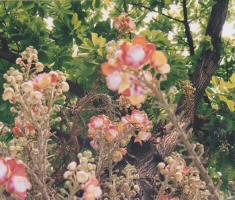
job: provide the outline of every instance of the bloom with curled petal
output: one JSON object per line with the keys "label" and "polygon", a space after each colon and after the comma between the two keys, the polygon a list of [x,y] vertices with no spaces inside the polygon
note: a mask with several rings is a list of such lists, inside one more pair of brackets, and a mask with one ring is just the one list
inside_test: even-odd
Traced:
{"label": "bloom with curled petal", "polygon": [[132,44],[127,42],[124,42],[120,47],[120,48],[122,51],[122,53],[120,57],[120,61],[125,65],[126,65],[132,69],[137,70],[142,69],[143,65],[148,64],[150,59],[152,55],[155,50],[155,45],[151,43],[150,43],[142,36],[136,36],[134,39]]}
{"label": "bloom with curled petal", "polygon": [[146,93],[146,89],[145,91],[144,88],[140,86],[135,84],[136,85],[132,85],[131,89],[130,87],[128,94],[126,89],[126,93],[123,93],[124,96],[126,96],[126,98],[130,101],[132,105],[138,105],[144,102],[147,97]]}
{"label": "bloom with curled petal", "polygon": [[107,62],[102,64],[101,66],[101,70],[103,74],[107,76],[107,75],[111,74],[116,71],[123,71],[124,67],[124,66],[119,63],[121,62],[116,61],[113,63]]}
{"label": "bloom with curled petal", "polygon": [[156,68],[157,72],[161,74],[166,74],[170,72],[170,65],[168,64],[163,64],[165,65],[161,65],[161,66]]}
{"label": "bloom with curled petal", "polygon": [[167,64],[167,58],[165,54],[161,51],[157,51],[159,50],[155,51],[152,55],[150,59],[150,63],[152,67],[156,68],[162,65]]}

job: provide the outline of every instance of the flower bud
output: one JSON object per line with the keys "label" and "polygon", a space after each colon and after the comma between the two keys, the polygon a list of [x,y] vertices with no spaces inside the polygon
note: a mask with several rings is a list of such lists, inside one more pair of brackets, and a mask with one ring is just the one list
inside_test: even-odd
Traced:
{"label": "flower bud", "polygon": [[67,167],[67,169],[71,171],[75,171],[77,166],[77,163],[74,161],[70,163],[69,164]]}
{"label": "flower bud", "polygon": [[8,87],[9,88],[5,88],[3,95],[3,97],[2,97],[4,101],[9,100],[11,100],[14,96],[14,90],[12,88]]}
{"label": "flower bud", "polygon": [[24,82],[21,86],[22,90],[27,93],[27,92],[31,92],[33,89],[33,84],[32,83],[28,81],[29,82]]}
{"label": "flower bud", "polygon": [[73,173],[70,171],[66,171],[63,175],[64,179],[70,179],[72,177]]}
{"label": "flower bud", "polygon": [[69,91],[69,86],[67,82],[63,81],[61,84],[62,91],[65,92]]}

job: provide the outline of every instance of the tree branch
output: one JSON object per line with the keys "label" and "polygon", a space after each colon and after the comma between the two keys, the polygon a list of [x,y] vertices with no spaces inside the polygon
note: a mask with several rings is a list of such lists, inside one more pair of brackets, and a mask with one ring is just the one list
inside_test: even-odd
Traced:
{"label": "tree branch", "polygon": [[144,5],[140,3],[132,3],[132,2],[128,4],[141,8],[143,8],[152,12],[155,12],[164,16],[172,20],[182,23],[184,23],[184,21],[173,17],[166,14],[157,12],[157,11],[150,7]]}
{"label": "tree branch", "polygon": [[194,51],[194,44],[192,36],[190,29],[188,18],[187,4],[187,0],[183,0],[183,9],[184,23],[183,21],[185,28],[185,32],[189,48],[190,54],[192,56],[193,56],[195,52]]}

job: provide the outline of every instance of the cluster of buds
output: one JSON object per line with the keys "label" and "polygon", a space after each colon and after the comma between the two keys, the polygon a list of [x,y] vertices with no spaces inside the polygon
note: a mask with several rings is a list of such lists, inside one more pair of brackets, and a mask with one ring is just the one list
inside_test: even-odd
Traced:
{"label": "cluster of buds", "polygon": [[160,172],[160,173],[166,176],[168,176],[169,179],[176,180],[177,182],[181,182],[185,176],[192,172],[192,168],[191,167],[187,167],[185,160],[179,155],[177,155],[173,157],[170,156],[165,159],[165,160],[167,164],[163,163],[165,162],[161,162],[158,164],[158,168]]}
{"label": "cluster of buds", "polygon": [[16,160],[12,158],[0,158],[0,186],[4,187],[4,189],[14,197],[19,200],[23,200],[26,199],[27,194],[27,190],[31,189],[31,185],[27,177],[26,171],[24,163],[20,160]]}
{"label": "cluster of buds", "polygon": [[[206,188],[206,183],[200,180],[199,172],[196,168],[187,166],[185,161],[179,154],[175,154],[175,155],[167,157],[164,162],[162,162],[158,164],[158,168],[161,174],[167,179],[172,192],[175,191],[175,192],[180,190],[183,195],[189,199],[201,199],[205,200],[208,199],[209,193],[209,192]],[[170,194],[163,194],[161,198],[165,200],[169,200],[173,198]],[[174,197],[174,198],[179,199],[181,198],[178,197]]]}
{"label": "cluster of buds", "polygon": [[103,194],[104,200],[117,199],[117,200],[128,199],[133,199],[137,197],[137,196],[140,192],[140,188],[138,184],[137,183],[139,179],[139,176],[136,169],[133,165],[128,164],[125,167],[121,172],[121,176],[119,171],[119,175],[117,174],[113,174],[111,178],[104,183],[104,188],[108,191]]}
{"label": "cluster of buds", "polygon": [[[92,139],[91,144],[92,147],[97,150],[104,149],[100,147],[109,148],[110,146],[114,148],[115,146],[115,151],[112,152],[112,158],[114,162],[118,162],[122,160],[124,155],[127,153],[125,148],[133,135],[135,138],[135,142],[139,142],[141,145],[143,141],[146,141],[150,139],[151,135],[150,131],[152,127],[152,122],[148,118],[147,114],[143,111],[133,110],[131,115],[127,115],[121,118],[121,121],[115,122],[111,121],[107,116],[103,115],[94,116],[90,119],[90,123],[88,124],[89,130],[89,137]],[[136,131],[138,133],[136,136]]]}
{"label": "cluster of buds", "polygon": [[20,157],[23,153],[23,152],[27,146],[27,138],[23,137],[16,137],[18,138],[13,138],[10,142],[9,140],[9,145],[8,149],[11,155],[15,157],[19,157],[22,158]]}
{"label": "cluster of buds", "polygon": [[[22,66],[21,70],[10,68],[4,76],[7,82],[4,86],[3,100],[9,100],[10,103],[20,105],[21,109],[12,108],[11,111],[17,113],[17,116],[15,120],[15,126],[12,131],[17,136],[22,136],[31,134],[35,133],[35,129],[32,118],[33,119],[39,122],[42,121],[48,121],[50,116],[47,115],[53,110],[54,102],[58,99],[64,99],[65,97],[62,93],[69,91],[69,86],[66,80],[65,74],[59,71],[52,71],[48,73],[40,73],[43,69],[43,64],[38,62],[37,51],[31,47],[28,47],[21,55],[22,57],[17,59],[16,63]],[[27,113],[28,117],[25,117],[25,113]]]}
{"label": "cluster of buds", "polygon": [[[89,136],[92,139],[90,143],[93,148],[98,151],[101,149],[107,148],[107,152],[111,146],[112,148],[114,142],[117,142],[123,140],[128,137],[124,133],[124,128],[122,123],[118,122],[112,122],[107,116],[103,115],[100,115],[96,116],[92,116],[88,125],[89,129],[88,128]],[[119,145],[112,153],[112,159],[114,162],[118,162],[123,159],[123,157],[126,153],[126,152],[125,148],[119,148]],[[102,146],[103,148],[100,147]]]}
{"label": "cluster of buds", "polygon": [[116,50],[114,54],[113,48],[109,47],[111,53],[107,52],[109,56],[108,61],[102,65],[102,73],[106,76],[106,80],[108,88],[114,91],[116,91],[124,96],[130,101],[132,105],[138,105],[144,102],[146,98],[151,92],[149,85],[156,84],[157,79],[152,76],[151,69],[155,69],[158,73],[164,75],[170,72],[170,67],[167,62],[167,58],[165,54],[161,51],[155,50],[156,48],[154,44],[147,41],[144,37],[140,36],[135,36],[132,43],[125,41],[120,42],[114,45]]}
{"label": "cluster of buds", "polygon": [[125,33],[134,32],[136,30],[136,26],[134,20],[126,14],[122,14],[122,15],[114,17],[114,21],[113,24],[114,28],[118,30],[120,32]]}
{"label": "cluster of buds", "polygon": [[[100,187],[99,182],[96,178],[96,166],[94,163],[94,159],[91,152],[91,151],[88,151],[88,150],[78,154],[79,164],[78,163],[74,161],[70,163],[67,167],[68,171],[67,170],[64,174],[64,178],[67,180],[66,185],[70,190],[70,191],[76,191],[74,193],[80,190],[84,191],[83,194],[82,199],[87,200],[93,200],[98,199],[102,196],[102,191]],[[74,199],[77,199],[76,195],[75,197],[74,195]],[[73,187],[75,187],[75,190],[74,189]]]}

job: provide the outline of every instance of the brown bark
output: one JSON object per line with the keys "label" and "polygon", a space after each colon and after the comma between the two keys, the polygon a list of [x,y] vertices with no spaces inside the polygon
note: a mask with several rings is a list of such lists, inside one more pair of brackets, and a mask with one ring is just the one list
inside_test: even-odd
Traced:
{"label": "brown bark", "polygon": [[197,63],[195,72],[193,74],[191,80],[195,89],[195,95],[193,103],[192,101],[190,107],[186,108],[187,99],[183,96],[178,104],[177,113],[180,113],[186,109],[190,109],[186,112],[190,114],[185,117],[189,118],[192,123],[195,117],[195,114],[201,99],[202,98],[206,88],[210,82],[212,76],[218,67],[220,59],[220,52],[223,46],[221,39],[221,34],[222,30],[227,14],[228,8],[228,4],[229,0],[217,0],[215,4],[213,5],[210,17],[208,23],[206,31],[206,35],[210,36],[213,48],[211,49],[206,49],[209,47],[204,47],[201,54],[200,58]]}

